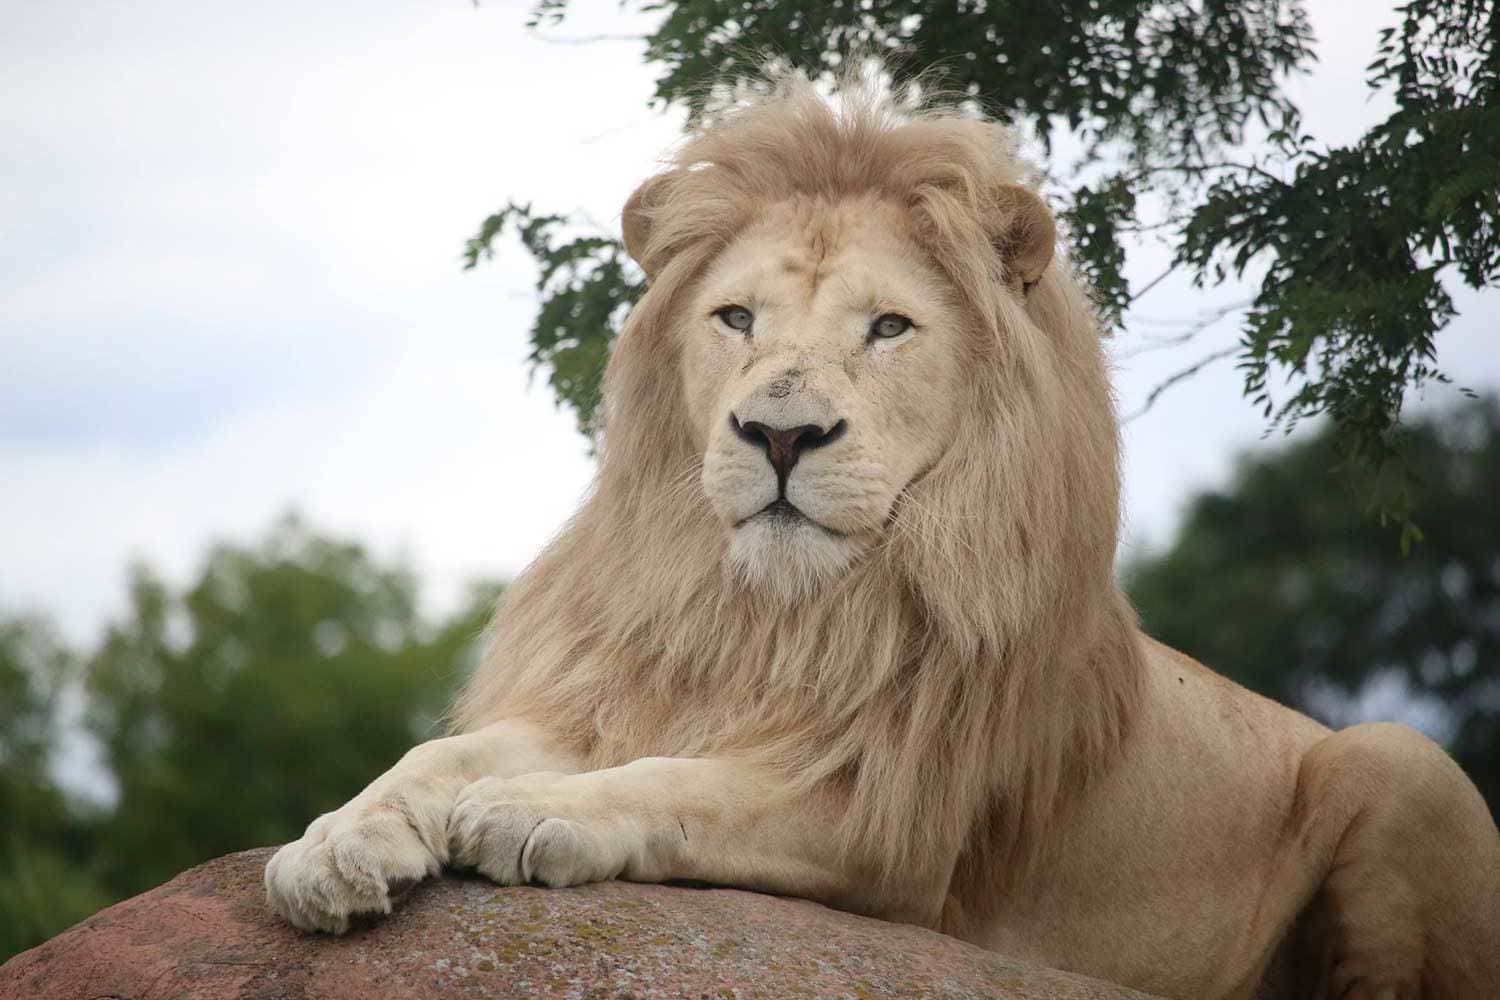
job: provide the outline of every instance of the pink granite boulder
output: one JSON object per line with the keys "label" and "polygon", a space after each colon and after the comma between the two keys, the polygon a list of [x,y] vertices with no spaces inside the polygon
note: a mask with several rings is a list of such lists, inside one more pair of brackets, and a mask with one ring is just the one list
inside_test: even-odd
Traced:
{"label": "pink granite boulder", "polygon": [[390,918],[360,927],[339,938],[300,934],[272,917],[263,904],[262,869],[271,852],[260,850],[225,857],[188,871],[165,885],[113,907],[0,967],[0,1000],[387,1000],[457,1000],[461,998],[748,998],[897,997],[1116,1000],[1144,996],[1106,983],[1014,962],[930,931],[848,915],[809,902],[728,890],[608,883],[567,890],[499,888],[479,879],[443,878],[413,888]]}

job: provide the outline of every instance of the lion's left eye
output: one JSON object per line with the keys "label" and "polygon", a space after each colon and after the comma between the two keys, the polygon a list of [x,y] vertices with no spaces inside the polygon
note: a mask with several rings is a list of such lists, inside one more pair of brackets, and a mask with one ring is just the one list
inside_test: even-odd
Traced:
{"label": "lion's left eye", "polygon": [[912,329],[914,325],[912,320],[905,316],[894,313],[888,313],[880,316],[872,323],[869,331],[870,336],[885,339],[897,337]]}
{"label": "lion's left eye", "polygon": [[748,334],[753,326],[754,316],[750,310],[742,306],[736,305],[726,305],[716,310],[713,314],[733,330]]}

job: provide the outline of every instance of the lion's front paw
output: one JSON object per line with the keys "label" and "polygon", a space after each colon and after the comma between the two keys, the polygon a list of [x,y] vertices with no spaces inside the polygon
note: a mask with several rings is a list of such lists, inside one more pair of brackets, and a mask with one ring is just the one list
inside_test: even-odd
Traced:
{"label": "lion's front paw", "polygon": [[351,915],[390,913],[393,895],[412,883],[440,871],[440,861],[418,835],[404,811],[391,806],[367,807],[352,803],[313,822],[301,839],[281,847],[268,863],[265,876],[268,903],[274,911],[300,929],[341,933],[347,930]]}
{"label": "lion's front paw", "polygon": [[448,826],[450,859],[453,866],[474,868],[501,885],[540,883],[556,888],[615,878],[623,871],[630,850],[624,832],[597,817],[589,818],[592,810],[579,776],[539,773],[512,779],[485,778],[470,784],[460,793]]}

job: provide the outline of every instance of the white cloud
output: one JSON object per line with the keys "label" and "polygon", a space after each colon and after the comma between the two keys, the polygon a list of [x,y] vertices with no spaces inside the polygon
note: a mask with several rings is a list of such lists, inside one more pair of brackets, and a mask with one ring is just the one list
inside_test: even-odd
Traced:
{"label": "white cloud", "polygon": [[[4,102],[0,122],[22,196],[0,202],[9,244],[29,251],[0,281],[0,460],[7,486],[1,491],[0,604],[46,607],[80,638],[121,605],[126,560],[141,556],[180,580],[213,537],[255,537],[279,511],[295,505],[319,525],[408,553],[442,594],[472,576],[517,573],[575,506],[591,472],[585,442],[523,365],[532,269],[513,247],[476,274],[459,271],[461,245],[485,214],[513,195],[563,210],[581,207],[607,222],[677,129],[644,109],[651,85],[633,44],[570,53],[526,38],[515,6],[392,4],[333,10],[281,3],[219,9],[166,1],[62,9],[32,4],[4,45],[0,82],[8,93],[49,94],[48,101]],[[614,17],[612,4],[595,4],[582,18]],[[580,71],[558,76],[558,64],[573,59]],[[584,142],[627,121],[636,127]]]}

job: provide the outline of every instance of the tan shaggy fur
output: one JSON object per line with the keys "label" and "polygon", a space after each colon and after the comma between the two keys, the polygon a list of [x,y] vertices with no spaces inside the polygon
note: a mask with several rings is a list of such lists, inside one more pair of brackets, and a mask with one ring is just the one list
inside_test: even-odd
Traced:
{"label": "tan shaggy fur", "polygon": [[[995,153],[1004,136],[991,124],[936,114],[903,125],[882,106],[852,107],[840,118],[808,88],[783,98],[747,108],[685,144],[654,200],[650,240],[636,251],[651,277],[650,293],[631,316],[609,366],[607,426],[596,489],[566,531],[516,584],[498,619],[495,648],[455,709],[459,730],[508,714],[544,720],[599,768],[655,753],[763,755],[800,783],[847,780],[854,791],[844,834],[886,858],[893,847],[924,853],[962,841],[974,817],[998,791],[1029,819],[1024,829],[1037,841],[1065,793],[1113,755],[1137,694],[1138,657],[1130,615],[1111,578],[1118,511],[1117,434],[1090,304],[1060,267],[1031,291],[1024,320],[990,244],[1006,222],[992,196],[1023,177],[1019,161]],[[723,527],[690,494],[703,454],[690,436],[678,390],[679,347],[670,334],[673,304],[707,264],[768,203],[799,194],[831,201],[873,191],[920,212],[929,250],[971,300],[970,362],[977,374],[966,420],[944,458],[902,497],[887,542],[840,580],[794,605],[725,581]]]}
{"label": "tan shaggy fur", "polygon": [[[389,910],[391,887],[449,864],[476,867],[501,883],[690,878],[801,895],[877,916],[919,922],[1010,953],[1180,997],[1472,997],[1500,994],[1500,840],[1478,794],[1437,748],[1399,727],[1359,727],[1336,736],[1142,637],[1113,577],[1119,495],[1117,427],[1095,315],[1064,260],[1053,259],[1054,226],[1006,129],[958,111],[904,106],[858,86],[831,103],[800,79],[783,76],[762,96],[716,116],[634,195],[623,216],[627,246],[650,280],[610,359],[598,480],[580,512],[503,598],[488,654],[452,712],[456,736],[420,747],[347,807],[320,819],[267,868],[271,904],[299,926],[342,931],[352,913]],[[840,354],[824,344],[841,321],[829,295],[855,302],[874,273],[926,310],[890,342],[854,335]],[[752,413],[786,415],[814,445],[775,486]],[[751,331],[724,327],[720,286],[765,300]],[[765,500],[788,497],[820,526],[766,527]],[[892,481],[913,441],[932,453]],[[770,288],[807,288],[797,313]]]}

